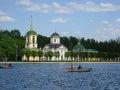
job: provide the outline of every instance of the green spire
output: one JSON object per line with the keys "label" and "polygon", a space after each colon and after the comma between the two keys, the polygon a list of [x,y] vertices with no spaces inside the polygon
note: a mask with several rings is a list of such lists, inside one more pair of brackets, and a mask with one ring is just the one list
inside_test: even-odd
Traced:
{"label": "green spire", "polygon": [[30,31],[33,31],[32,22],[32,15],[31,17],[30,27]]}
{"label": "green spire", "polygon": [[30,26],[30,30],[28,31],[26,35],[37,35],[37,33],[33,30],[32,23],[32,15],[31,17]]}

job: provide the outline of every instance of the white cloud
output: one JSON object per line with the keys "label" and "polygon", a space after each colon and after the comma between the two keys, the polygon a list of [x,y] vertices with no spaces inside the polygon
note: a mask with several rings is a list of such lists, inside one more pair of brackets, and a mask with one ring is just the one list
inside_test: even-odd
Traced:
{"label": "white cloud", "polygon": [[70,13],[74,13],[72,9],[71,8],[66,6],[62,6],[56,2],[53,2],[53,7],[56,13],[67,13],[65,14]]}
{"label": "white cloud", "polygon": [[[110,22],[105,20],[103,22],[102,20],[101,26],[97,28],[100,28],[94,33],[93,37],[97,38],[99,40],[110,40],[110,39],[119,37],[120,33],[120,30],[118,26],[113,24],[116,24],[114,22]],[[104,24],[104,25],[103,26],[103,24]]]}
{"label": "white cloud", "polygon": [[56,8],[61,8],[61,5],[56,2],[53,2],[53,6]]}
{"label": "white cloud", "polygon": [[33,3],[29,0],[21,0],[17,3],[21,5],[28,6],[32,4]]}
{"label": "white cloud", "polygon": [[117,23],[120,23],[120,18],[119,18],[115,20]]}
{"label": "white cloud", "polygon": [[14,21],[14,19],[8,16],[0,16],[0,22],[9,22]]}
{"label": "white cloud", "polygon": [[80,31],[75,32],[75,34],[79,35],[83,33],[79,30]]}
{"label": "white cloud", "polygon": [[101,12],[114,11],[120,10],[120,6],[114,5],[110,3],[104,3],[96,4],[90,1],[89,1],[84,4],[77,3],[75,2],[71,2],[67,4],[69,5],[73,8],[78,11],[92,12]]}
{"label": "white cloud", "polygon": [[114,5],[110,3],[101,3],[100,5],[101,9],[105,9],[105,11],[113,11],[120,10],[120,6]]}
{"label": "white cloud", "polygon": [[62,32],[62,36],[67,36],[68,34],[68,32]]}
{"label": "white cloud", "polygon": [[50,6],[46,4],[42,3],[44,4],[34,4],[29,7],[26,8],[27,11],[33,11],[37,12],[48,13],[50,10]]}
{"label": "white cloud", "polygon": [[56,2],[52,2],[51,4],[43,3],[33,2],[33,0],[20,0],[18,3],[18,4],[23,6],[24,9],[28,11],[32,11],[44,13],[54,12],[55,13],[60,13],[69,14],[82,11],[85,12],[103,12],[114,11],[118,11],[120,10],[120,6],[109,3],[103,3],[97,4],[91,1],[88,1],[85,3],[69,2],[64,5],[62,5]]}
{"label": "white cloud", "polygon": [[24,6],[23,8],[28,11],[32,11],[44,13],[54,12],[55,13],[73,13],[73,12],[69,7],[63,6],[57,3],[58,2],[53,2],[53,3],[49,5],[46,3],[40,3],[34,2],[30,0],[19,0],[21,1],[17,2],[18,4]]}
{"label": "white cloud", "polygon": [[9,16],[4,12],[0,10],[0,22],[11,22],[15,20]]}
{"label": "white cloud", "polygon": [[50,12],[51,8],[51,6],[45,3],[39,3],[33,2],[30,0],[20,0],[20,2],[18,2],[18,4],[24,6],[23,8],[28,11],[32,11],[37,12],[46,13]]}
{"label": "white cloud", "polygon": [[0,16],[3,16],[7,14],[5,13],[4,12],[0,10]]}
{"label": "white cloud", "polygon": [[109,24],[109,21],[105,20],[104,21],[103,19],[102,24],[107,25],[105,24]]}
{"label": "white cloud", "polygon": [[96,31],[96,34],[99,35],[107,35],[105,36],[111,35],[115,35],[119,33],[120,35],[120,30],[116,28],[112,27],[103,27],[103,29]]}
{"label": "white cloud", "polygon": [[60,17],[61,18],[58,18],[51,20],[51,22],[56,23],[66,23],[68,21],[64,19]]}

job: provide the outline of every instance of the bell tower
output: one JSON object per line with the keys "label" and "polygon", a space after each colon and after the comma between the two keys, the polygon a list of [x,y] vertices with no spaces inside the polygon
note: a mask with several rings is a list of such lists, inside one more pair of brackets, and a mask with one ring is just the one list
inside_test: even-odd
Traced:
{"label": "bell tower", "polygon": [[27,32],[26,37],[26,41],[25,48],[37,48],[37,33],[33,30],[32,19],[32,15],[31,17],[30,26],[30,30]]}

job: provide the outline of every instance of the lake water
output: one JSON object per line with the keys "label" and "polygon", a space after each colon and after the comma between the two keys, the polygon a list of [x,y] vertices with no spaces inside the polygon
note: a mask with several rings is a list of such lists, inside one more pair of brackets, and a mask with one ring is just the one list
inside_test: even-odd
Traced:
{"label": "lake water", "polygon": [[[41,64],[13,64],[14,68],[12,69],[0,69],[0,90],[120,90],[120,65],[118,64],[89,64],[81,64],[82,67],[88,67],[92,68],[92,71],[90,72],[66,72],[66,68],[67,68],[71,65],[69,64],[43,64],[39,63]],[[79,64],[75,64],[73,65],[77,68]]]}

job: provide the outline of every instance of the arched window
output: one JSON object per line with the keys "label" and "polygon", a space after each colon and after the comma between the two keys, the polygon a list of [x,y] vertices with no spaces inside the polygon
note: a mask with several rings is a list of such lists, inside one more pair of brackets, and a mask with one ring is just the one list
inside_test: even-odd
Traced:
{"label": "arched window", "polygon": [[35,43],[35,36],[33,36],[33,43]]}
{"label": "arched window", "polygon": [[29,43],[29,37],[27,37],[27,43]]}
{"label": "arched window", "polygon": [[56,42],[56,39],[54,39],[54,42]]}

